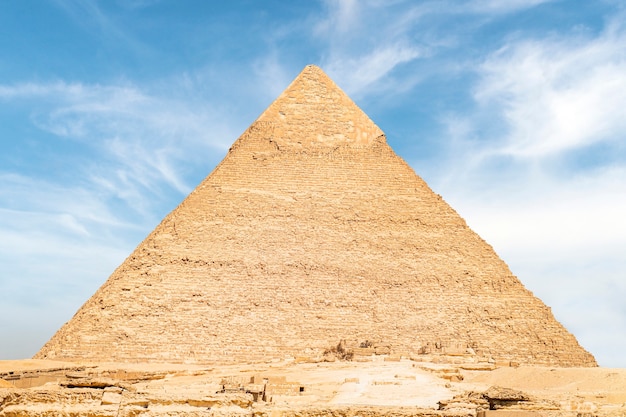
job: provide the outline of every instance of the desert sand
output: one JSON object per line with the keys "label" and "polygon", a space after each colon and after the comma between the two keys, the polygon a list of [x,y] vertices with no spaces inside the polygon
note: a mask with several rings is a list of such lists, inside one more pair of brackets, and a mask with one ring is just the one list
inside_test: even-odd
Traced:
{"label": "desert sand", "polygon": [[355,361],[342,361],[307,363],[288,361],[248,365],[210,366],[182,364],[132,364],[63,362],[42,360],[0,361],[0,417],[17,416],[174,416],[227,415],[288,416],[347,415],[410,415],[475,416],[481,412],[505,416],[626,416],[626,370],[601,368],[513,367],[495,367],[489,364],[463,363],[433,363],[381,355]]}

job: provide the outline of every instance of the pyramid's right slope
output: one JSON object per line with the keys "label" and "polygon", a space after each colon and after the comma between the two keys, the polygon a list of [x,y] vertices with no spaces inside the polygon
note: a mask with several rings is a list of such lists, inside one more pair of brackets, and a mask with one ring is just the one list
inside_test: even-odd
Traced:
{"label": "pyramid's right slope", "polygon": [[596,366],[595,360],[553,316],[549,308],[527,290],[495,253],[440,196],[436,195],[388,145],[382,132],[318,67],[308,66],[233,146],[226,158],[139,246],[98,291],[36,356],[42,358],[136,361],[239,362],[319,355],[342,340],[357,344],[370,341],[391,347],[391,351],[405,355],[459,353],[498,361],[567,366]]}

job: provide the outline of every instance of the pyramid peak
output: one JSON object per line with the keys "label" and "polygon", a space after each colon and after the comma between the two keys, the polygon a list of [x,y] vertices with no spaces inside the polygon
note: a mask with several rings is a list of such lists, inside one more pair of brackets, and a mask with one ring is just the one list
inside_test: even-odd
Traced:
{"label": "pyramid peak", "polygon": [[316,71],[320,71],[323,73],[325,72],[318,66],[314,64],[308,64],[304,67],[303,71],[308,70]]}
{"label": "pyramid peak", "polygon": [[338,89],[344,94],[346,94],[335,82],[322,68],[318,66],[313,64],[309,64],[304,67],[294,80],[294,81],[301,77],[314,77],[318,82],[323,83],[327,83],[331,85],[336,89]]}
{"label": "pyramid peak", "polygon": [[384,133],[319,66],[307,65],[283,92],[261,115],[250,128],[264,126],[271,131],[272,140],[280,147],[286,149],[294,147],[303,148],[311,148],[344,146],[353,147],[367,147],[384,140]]}

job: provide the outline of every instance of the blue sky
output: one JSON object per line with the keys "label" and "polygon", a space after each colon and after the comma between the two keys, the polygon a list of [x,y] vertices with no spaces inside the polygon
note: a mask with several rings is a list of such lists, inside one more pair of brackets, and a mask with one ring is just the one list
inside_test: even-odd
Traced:
{"label": "blue sky", "polygon": [[29,358],[79,308],[133,249],[222,159],[230,145],[308,63],[320,65],[386,133],[389,144],[493,247],[525,285],[551,307],[555,315],[605,367],[626,367],[626,102],[626,10],[618,1],[476,0],[405,1],[401,0],[325,1],[24,0],[0,2],[0,338],[0,359]]}

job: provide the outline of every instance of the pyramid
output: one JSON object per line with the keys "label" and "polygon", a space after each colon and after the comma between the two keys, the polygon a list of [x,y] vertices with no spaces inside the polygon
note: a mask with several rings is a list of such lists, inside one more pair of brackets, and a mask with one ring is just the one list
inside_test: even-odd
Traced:
{"label": "pyramid", "polygon": [[145,239],[98,290],[34,357],[46,359],[137,362],[243,363],[295,358],[317,358],[340,342],[370,353],[406,355],[456,355],[502,362],[562,366],[596,366],[595,360],[553,316],[551,310],[522,285],[492,248],[467,226],[466,222],[387,145],[384,134],[320,68],[308,65],[232,146],[224,159],[174,211]]}

